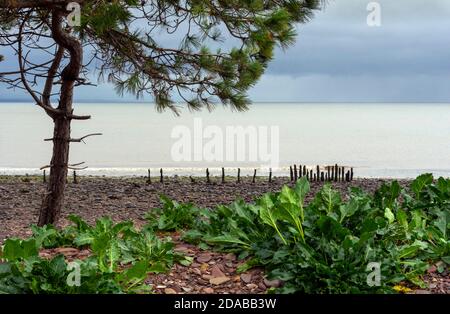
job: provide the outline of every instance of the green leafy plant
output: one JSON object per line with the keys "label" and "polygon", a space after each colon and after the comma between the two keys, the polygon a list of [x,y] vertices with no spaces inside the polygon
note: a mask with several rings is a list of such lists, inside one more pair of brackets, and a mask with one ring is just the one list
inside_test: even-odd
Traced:
{"label": "green leafy plant", "polygon": [[180,204],[176,202],[171,200],[167,196],[161,195],[160,199],[164,207],[160,208],[153,209],[147,213],[145,217],[149,222],[147,226],[152,229],[164,231],[172,231],[189,228],[193,226],[198,210],[194,205],[190,203],[186,204]]}
{"label": "green leafy plant", "polygon": [[[241,257],[251,256],[250,260],[240,267],[241,272],[257,265],[265,267],[269,277],[281,279],[285,284],[277,291],[287,293],[300,291],[310,293],[372,293],[376,292],[391,293],[394,285],[402,281],[408,281],[419,286],[424,285],[420,277],[431,263],[440,260],[449,263],[450,180],[441,178],[435,182],[431,174],[424,174],[413,181],[410,188],[411,194],[396,181],[381,186],[372,196],[357,188],[350,189],[348,199],[344,201],[339,193],[326,183],[308,205],[303,204],[309,189],[309,182],[304,178],[300,179],[293,189],[286,186],[278,193],[267,193],[251,204],[237,202],[229,206],[221,206],[200,218],[196,229],[186,232],[184,239],[196,243],[202,241],[221,250],[231,250],[241,253]],[[367,264],[377,261],[381,266],[381,286],[370,287],[367,283]]]}
{"label": "green leafy plant", "polygon": [[[167,272],[176,262],[187,265],[193,260],[173,251],[174,244],[168,239],[160,239],[148,229],[136,230],[131,222],[120,222],[116,224],[109,218],[105,217],[97,220],[95,226],[90,226],[78,216],[70,216],[69,219],[75,224],[62,230],[58,230],[51,226],[33,227],[33,237],[25,240],[17,239],[6,239],[0,256],[4,263],[0,264],[0,293],[140,293],[150,291],[150,287],[144,283],[149,273]],[[56,256],[48,260],[39,256],[40,248],[56,248],[62,245],[81,248],[88,248],[92,254],[87,259],[74,261],[80,269],[80,285],[69,285],[66,279],[70,276],[71,271],[63,255]]]}

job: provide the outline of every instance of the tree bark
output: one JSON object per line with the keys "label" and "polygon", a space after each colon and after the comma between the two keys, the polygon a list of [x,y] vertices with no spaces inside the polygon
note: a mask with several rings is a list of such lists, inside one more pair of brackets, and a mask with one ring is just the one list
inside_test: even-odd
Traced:
{"label": "tree bark", "polygon": [[69,154],[71,127],[71,121],[73,117],[73,94],[75,83],[78,78],[82,64],[82,47],[79,41],[68,34],[62,27],[62,19],[66,12],[56,9],[52,13],[52,35],[56,43],[70,53],[70,62],[63,70],[61,74],[61,81],[60,98],[58,107],[59,113],[52,116],[54,121],[53,144],[53,151],[50,166],[50,173],[48,186],[40,210],[38,225],[55,224],[58,222],[63,204],[68,170]]}

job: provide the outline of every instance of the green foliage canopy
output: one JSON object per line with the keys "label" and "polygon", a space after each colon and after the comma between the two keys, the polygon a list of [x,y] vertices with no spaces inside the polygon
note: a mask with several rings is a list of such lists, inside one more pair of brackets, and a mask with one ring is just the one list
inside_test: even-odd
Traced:
{"label": "green foliage canopy", "polygon": [[[246,93],[260,78],[274,54],[275,46],[286,48],[294,42],[296,35],[296,23],[306,23],[323,4],[321,0],[288,0],[282,1],[240,0],[214,1],[192,0],[183,1],[169,0],[142,1],[137,0],[76,0],[81,6],[81,24],[73,34],[82,42],[85,52],[84,75],[94,68],[101,78],[113,83],[119,93],[129,92],[139,97],[149,94],[153,95],[159,109],[170,108],[177,112],[173,97],[176,93],[194,110],[204,107],[210,109],[219,102],[238,110],[245,110],[250,102]],[[39,1],[0,1],[0,45],[13,44],[13,38],[22,22],[25,27],[27,42],[44,42],[52,36],[49,24],[54,10],[64,10],[69,1]],[[49,45],[50,55],[55,55],[55,46]],[[178,46],[171,47],[167,42],[179,42]],[[37,48],[43,50],[45,45],[41,44]]]}

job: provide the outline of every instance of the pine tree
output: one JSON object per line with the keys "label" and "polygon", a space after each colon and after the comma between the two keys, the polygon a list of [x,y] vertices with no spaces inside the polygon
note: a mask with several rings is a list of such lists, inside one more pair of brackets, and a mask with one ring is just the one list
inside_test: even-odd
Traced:
{"label": "pine tree", "polygon": [[[159,111],[168,108],[178,113],[174,100],[176,94],[190,109],[197,110],[203,107],[210,109],[220,103],[237,110],[246,110],[250,102],[246,93],[258,80],[274,56],[276,46],[286,48],[294,42],[296,35],[296,23],[306,23],[323,4],[321,0],[215,0],[211,1],[195,0],[108,0],[0,0],[0,46],[4,49],[12,49],[17,57],[17,71],[0,73],[0,82],[14,88],[26,90],[37,105],[41,107],[54,121],[53,148],[48,186],[40,211],[39,225],[57,222],[61,212],[68,169],[78,169],[76,165],[69,165],[69,143],[84,140],[70,138],[71,120],[85,120],[91,117],[75,115],[73,105],[74,89],[78,86],[91,84],[92,73],[98,73],[98,80],[113,83],[118,94],[131,93],[141,98],[151,94]],[[67,18],[73,16],[67,7],[74,8],[74,3],[81,7],[80,25],[69,27]],[[164,45],[168,37],[180,40],[176,48]]]}

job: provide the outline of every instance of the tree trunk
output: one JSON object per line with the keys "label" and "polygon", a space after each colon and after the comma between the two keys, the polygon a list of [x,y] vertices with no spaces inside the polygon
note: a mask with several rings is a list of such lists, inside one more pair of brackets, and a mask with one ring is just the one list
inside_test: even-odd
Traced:
{"label": "tree trunk", "polygon": [[63,203],[68,169],[70,130],[71,119],[57,118],[54,122],[53,145],[53,149],[48,187],[41,206],[38,224],[40,226],[56,223],[59,219]]}
{"label": "tree trunk", "polygon": [[68,169],[71,122],[73,118],[73,94],[75,83],[78,78],[82,64],[82,47],[79,41],[71,36],[62,29],[62,19],[66,12],[56,9],[52,13],[52,35],[56,43],[70,53],[70,62],[61,73],[61,81],[60,98],[58,108],[58,113],[53,116],[54,123],[53,144],[53,150],[52,159],[50,165],[50,175],[47,190],[42,203],[38,224],[40,226],[48,224],[56,224],[60,216],[63,203]]}

